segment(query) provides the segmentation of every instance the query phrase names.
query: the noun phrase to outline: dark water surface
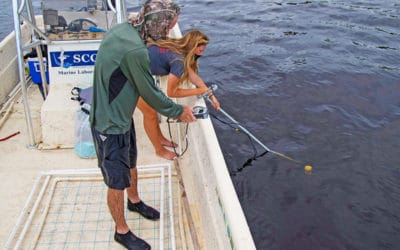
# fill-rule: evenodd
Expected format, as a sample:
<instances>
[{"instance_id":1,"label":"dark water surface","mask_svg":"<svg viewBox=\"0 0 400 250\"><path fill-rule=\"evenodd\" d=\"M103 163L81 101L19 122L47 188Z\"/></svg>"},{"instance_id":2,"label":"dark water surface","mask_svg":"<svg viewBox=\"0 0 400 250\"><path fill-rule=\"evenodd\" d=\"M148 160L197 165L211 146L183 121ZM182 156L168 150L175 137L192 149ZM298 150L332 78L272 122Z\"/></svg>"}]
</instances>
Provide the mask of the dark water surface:
<instances>
[{"instance_id":1,"label":"dark water surface","mask_svg":"<svg viewBox=\"0 0 400 250\"><path fill-rule=\"evenodd\" d=\"M248 221L258 249L400 249L400 1L387 1L190 1L179 1L184 6L180 25L183 31L193 28L199 28L211 37L211 42L200 62L200 73L205 80L218 84L219 88L216 93L223 108L271 149L287 154L314 167L311 175L305 175L302 165L268 154L261 158L232 178ZM230 170L234 171L253 155L253 150L246 136L213 119L224 155Z\"/></svg>"},{"instance_id":2,"label":"dark water surface","mask_svg":"<svg viewBox=\"0 0 400 250\"><path fill-rule=\"evenodd\" d=\"M295 163L270 154L259 159L232 178L258 249L400 249L400 2L396 0L374 1L370 0L292 1L208 1L176 0L183 7L180 22L182 31L197 27L210 36L211 42L200 62L200 74L208 82L216 83L219 87L216 93L223 108L271 149L287 154L305 163ZM213 121L227 164L232 172L241 166L254 152L248 138L214 119ZM305 175L303 168L306 163L314 167L311 175ZM259 154L263 150L257 146ZM223 119L222 115L214 113Z\"/></svg>"}]
</instances>

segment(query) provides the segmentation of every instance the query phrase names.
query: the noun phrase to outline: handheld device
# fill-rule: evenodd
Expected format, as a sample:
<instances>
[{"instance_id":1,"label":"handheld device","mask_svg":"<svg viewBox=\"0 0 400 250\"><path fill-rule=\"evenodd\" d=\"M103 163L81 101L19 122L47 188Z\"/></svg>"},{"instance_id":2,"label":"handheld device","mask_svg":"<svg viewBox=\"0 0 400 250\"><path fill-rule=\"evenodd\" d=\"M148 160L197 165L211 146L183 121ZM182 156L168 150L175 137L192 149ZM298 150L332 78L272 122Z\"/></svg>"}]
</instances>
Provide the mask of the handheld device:
<instances>
[{"instance_id":1,"label":"handheld device","mask_svg":"<svg viewBox=\"0 0 400 250\"><path fill-rule=\"evenodd\" d=\"M193 107L193 114L196 118L197 119L204 119L208 118L209 113L207 107L198 106L194 106L196 107ZM178 123L182 121L178 120L180 119L176 120L168 118L167 121L169 123Z\"/></svg>"},{"instance_id":2,"label":"handheld device","mask_svg":"<svg viewBox=\"0 0 400 250\"><path fill-rule=\"evenodd\" d=\"M199 106L195 106L193 109L193 114L196 118L197 119L204 119L208 118L208 109L205 107Z\"/></svg>"}]
</instances>

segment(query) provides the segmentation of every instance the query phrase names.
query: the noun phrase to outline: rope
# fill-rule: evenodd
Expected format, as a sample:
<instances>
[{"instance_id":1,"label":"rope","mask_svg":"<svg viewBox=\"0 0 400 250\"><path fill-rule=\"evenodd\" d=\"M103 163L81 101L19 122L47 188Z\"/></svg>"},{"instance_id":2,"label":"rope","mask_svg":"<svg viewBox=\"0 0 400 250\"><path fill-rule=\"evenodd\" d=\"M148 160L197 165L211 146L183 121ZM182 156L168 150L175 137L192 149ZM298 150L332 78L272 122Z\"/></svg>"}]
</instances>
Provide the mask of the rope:
<instances>
[{"instance_id":1,"label":"rope","mask_svg":"<svg viewBox=\"0 0 400 250\"><path fill-rule=\"evenodd\" d=\"M0 139L0 142L6 141L7 140L21 133L19 132L21 131L18 131L6 137Z\"/></svg>"},{"instance_id":2,"label":"rope","mask_svg":"<svg viewBox=\"0 0 400 250\"><path fill-rule=\"evenodd\" d=\"M186 152L188 148L189 144L188 137L188 129L189 125L187 122L185 130L185 148L181 154L180 154L176 151L175 147L173 147L174 153L179 157L183 156ZM171 142L174 142L172 137L171 126L170 128L170 123L176 123L172 121L170 121L170 119L169 117L167 118L168 130Z\"/></svg>"}]
</instances>

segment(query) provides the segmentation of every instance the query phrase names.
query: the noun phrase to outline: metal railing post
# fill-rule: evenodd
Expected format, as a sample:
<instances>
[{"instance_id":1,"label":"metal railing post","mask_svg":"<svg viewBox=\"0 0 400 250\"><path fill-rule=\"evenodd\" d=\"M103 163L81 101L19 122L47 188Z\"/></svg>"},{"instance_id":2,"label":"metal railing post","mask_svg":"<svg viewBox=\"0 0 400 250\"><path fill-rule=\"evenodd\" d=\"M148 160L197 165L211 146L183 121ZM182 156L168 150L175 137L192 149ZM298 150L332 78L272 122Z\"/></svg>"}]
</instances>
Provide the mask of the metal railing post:
<instances>
[{"instance_id":1,"label":"metal railing post","mask_svg":"<svg viewBox=\"0 0 400 250\"><path fill-rule=\"evenodd\" d=\"M27 84L25 76L25 66L23 61L22 44L21 26L20 20L21 22L20 15L18 5L18 0L13 0L13 7L14 25L15 35L17 54L19 75L22 93L23 95L23 101L25 117L27 127L28 135L28 147L36 147L35 136L34 137L33 127L30 109L28 99L27 88ZM20 3L23 5L25 0Z\"/></svg>"}]
</instances>

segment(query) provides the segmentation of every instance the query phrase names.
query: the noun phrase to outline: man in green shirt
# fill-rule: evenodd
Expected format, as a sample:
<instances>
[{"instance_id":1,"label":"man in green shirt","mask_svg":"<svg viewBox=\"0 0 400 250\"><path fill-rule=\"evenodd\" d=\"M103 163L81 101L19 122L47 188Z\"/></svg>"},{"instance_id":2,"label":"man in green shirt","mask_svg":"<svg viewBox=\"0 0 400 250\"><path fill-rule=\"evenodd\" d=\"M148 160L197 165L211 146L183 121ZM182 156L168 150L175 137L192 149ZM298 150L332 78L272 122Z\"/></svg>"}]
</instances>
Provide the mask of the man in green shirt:
<instances>
[{"instance_id":1,"label":"man in green shirt","mask_svg":"<svg viewBox=\"0 0 400 250\"><path fill-rule=\"evenodd\" d=\"M137 189L137 175L136 162L137 158L135 129L132 116L140 95L147 103L160 113L166 116L177 118L184 122L191 122L196 120L190 107L176 104L162 93L155 85L151 73L149 56L144 41L149 38L161 36L165 37L176 22L180 11L178 6L169 0L150 0L145 3L135 22L118 24L108 31L101 44L97 54L94 73L93 94L90 115L90 122L98 160L98 164L102 172L105 183L108 187L107 198L108 207L116 225L114 239L128 249L150 249L150 245L132 233L127 225L124 214L124 192L126 188L128 197L127 204L129 210L139 213L147 219L158 220L160 215L158 211L141 201Z\"/></svg>"}]
</instances>

